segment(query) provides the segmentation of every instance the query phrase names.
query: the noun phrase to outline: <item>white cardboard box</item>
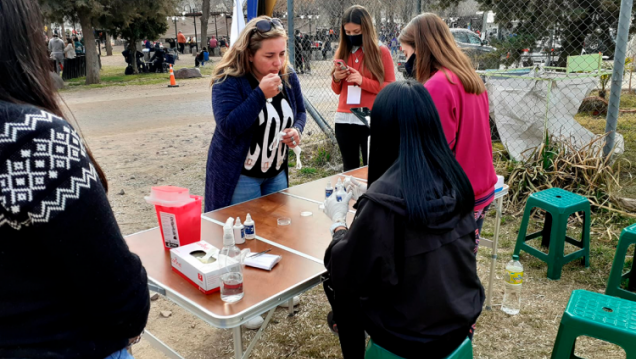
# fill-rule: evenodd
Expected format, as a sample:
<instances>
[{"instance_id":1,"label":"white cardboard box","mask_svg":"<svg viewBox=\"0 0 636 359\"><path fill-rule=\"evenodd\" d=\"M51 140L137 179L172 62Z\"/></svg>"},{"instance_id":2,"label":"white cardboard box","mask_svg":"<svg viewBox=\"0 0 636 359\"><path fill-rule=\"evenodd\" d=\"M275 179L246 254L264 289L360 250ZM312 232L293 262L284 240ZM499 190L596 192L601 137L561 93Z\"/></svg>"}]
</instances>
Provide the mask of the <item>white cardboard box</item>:
<instances>
[{"instance_id":1,"label":"white cardboard box","mask_svg":"<svg viewBox=\"0 0 636 359\"><path fill-rule=\"evenodd\" d=\"M199 288L199 290L205 294L210 294L219 290L221 282L220 274L228 269L221 270L220 264L218 260L219 249L204 241L200 241L179 247L170 250L172 269L178 274L192 284ZM217 260L212 263L205 264L191 254L200 251L206 252L210 250L215 250L216 252L212 257ZM237 262L235 265L239 265Z\"/></svg>"}]
</instances>

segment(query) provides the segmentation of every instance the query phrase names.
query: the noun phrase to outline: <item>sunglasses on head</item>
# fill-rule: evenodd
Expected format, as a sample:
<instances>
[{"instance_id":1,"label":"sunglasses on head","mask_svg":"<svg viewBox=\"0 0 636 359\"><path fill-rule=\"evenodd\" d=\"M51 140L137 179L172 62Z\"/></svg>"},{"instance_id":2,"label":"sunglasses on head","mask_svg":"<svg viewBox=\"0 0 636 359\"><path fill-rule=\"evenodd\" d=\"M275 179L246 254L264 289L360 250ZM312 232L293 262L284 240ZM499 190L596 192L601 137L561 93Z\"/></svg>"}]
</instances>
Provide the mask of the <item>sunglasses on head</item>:
<instances>
[{"instance_id":1,"label":"sunglasses on head","mask_svg":"<svg viewBox=\"0 0 636 359\"><path fill-rule=\"evenodd\" d=\"M282 28L284 27L278 18L273 18L268 20L266 19L261 20L256 23L256 28L253 30L263 33L271 31L273 27L277 27Z\"/></svg>"}]
</instances>

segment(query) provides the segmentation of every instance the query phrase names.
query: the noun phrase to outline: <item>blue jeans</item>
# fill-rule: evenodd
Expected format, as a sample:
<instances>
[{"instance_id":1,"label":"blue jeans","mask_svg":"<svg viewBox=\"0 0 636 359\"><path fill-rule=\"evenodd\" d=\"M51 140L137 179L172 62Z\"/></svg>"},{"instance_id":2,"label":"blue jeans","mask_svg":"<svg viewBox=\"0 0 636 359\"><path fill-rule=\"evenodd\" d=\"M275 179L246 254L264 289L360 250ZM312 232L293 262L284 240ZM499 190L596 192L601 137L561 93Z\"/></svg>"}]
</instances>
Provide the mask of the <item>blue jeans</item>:
<instances>
[{"instance_id":1,"label":"blue jeans","mask_svg":"<svg viewBox=\"0 0 636 359\"><path fill-rule=\"evenodd\" d=\"M128 353L128 352L125 347L124 349L123 349L112 354L105 358L106 359L134 359L134 357Z\"/></svg>"},{"instance_id":2,"label":"blue jeans","mask_svg":"<svg viewBox=\"0 0 636 359\"><path fill-rule=\"evenodd\" d=\"M281 171L281 173L272 178L257 178L241 175L232 197L231 201L231 205L245 202L273 193L280 191L288 187L286 171Z\"/></svg>"}]
</instances>

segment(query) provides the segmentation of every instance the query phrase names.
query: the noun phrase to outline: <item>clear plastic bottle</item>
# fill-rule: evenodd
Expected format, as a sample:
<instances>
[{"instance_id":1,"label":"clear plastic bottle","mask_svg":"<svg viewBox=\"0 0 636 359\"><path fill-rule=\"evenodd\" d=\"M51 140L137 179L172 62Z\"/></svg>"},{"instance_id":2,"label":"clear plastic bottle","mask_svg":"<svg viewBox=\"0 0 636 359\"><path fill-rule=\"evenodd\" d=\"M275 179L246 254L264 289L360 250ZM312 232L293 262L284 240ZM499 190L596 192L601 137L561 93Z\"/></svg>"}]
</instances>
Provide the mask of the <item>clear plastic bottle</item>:
<instances>
[{"instance_id":1,"label":"clear plastic bottle","mask_svg":"<svg viewBox=\"0 0 636 359\"><path fill-rule=\"evenodd\" d=\"M325 189L325 199L330 197L333 194L334 190L331 180L330 182L329 180Z\"/></svg>"},{"instance_id":2,"label":"clear plastic bottle","mask_svg":"<svg viewBox=\"0 0 636 359\"><path fill-rule=\"evenodd\" d=\"M515 315L519 313L521 306L521 294L523 282L523 278L524 270L522 265L519 261L519 255L513 255L512 260L507 263L506 268L506 272L504 277L505 283L504 295L502 309L506 314Z\"/></svg>"},{"instance_id":3,"label":"clear plastic bottle","mask_svg":"<svg viewBox=\"0 0 636 359\"><path fill-rule=\"evenodd\" d=\"M223 301L227 303L233 303L242 299L244 294L241 250L235 246L234 237L233 222L233 218L228 218L224 227L223 246L218 257L222 269L220 294Z\"/></svg>"},{"instance_id":4,"label":"clear plastic bottle","mask_svg":"<svg viewBox=\"0 0 636 359\"><path fill-rule=\"evenodd\" d=\"M346 193L344 189L344 186L340 178L339 178L336 185L335 190L336 199L339 203L340 202L342 201L344 196Z\"/></svg>"}]
</instances>

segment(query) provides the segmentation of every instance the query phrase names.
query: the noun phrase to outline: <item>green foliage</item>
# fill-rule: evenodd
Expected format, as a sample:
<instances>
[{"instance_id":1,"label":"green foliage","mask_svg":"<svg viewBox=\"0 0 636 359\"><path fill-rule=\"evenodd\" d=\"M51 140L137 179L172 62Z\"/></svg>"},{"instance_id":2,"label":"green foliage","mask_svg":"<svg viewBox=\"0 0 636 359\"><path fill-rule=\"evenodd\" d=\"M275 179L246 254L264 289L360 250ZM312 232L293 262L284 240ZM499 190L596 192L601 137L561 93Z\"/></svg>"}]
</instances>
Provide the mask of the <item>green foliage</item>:
<instances>
[{"instance_id":1,"label":"green foliage","mask_svg":"<svg viewBox=\"0 0 636 359\"><path fill-rule=\"evenodd\" d=\"M132 43L145 38L152 39L156 39L168 30L167 16L173 15L176 4L176 0L136 0L135 13L131 18L107 17L104 21L108 23L106 27L112 29L114 34Z\"/></svg>"},{"instance_id":2,"label":"green foliage","mask_svg":"<svg viewBox=\"0 0 636 359\"><path fill-rule=\"evenodd\" d=\"M313 160L314 164L319 167L325 165L331 161L332 157L331 158L331 153L325 148L323 147L319 147L316 154Z\"/></svg>"},{"instance_id":3,"label":"green foliage","mask_svg":"<svg viewBox=\"0 0 636 359\"><path fill-rule=\"evenodd\" d=\"M312 175L317 173L317 170L314 168L308 167L304 167L299 171L304 175Z\"/></svg>"}]
</instances>

